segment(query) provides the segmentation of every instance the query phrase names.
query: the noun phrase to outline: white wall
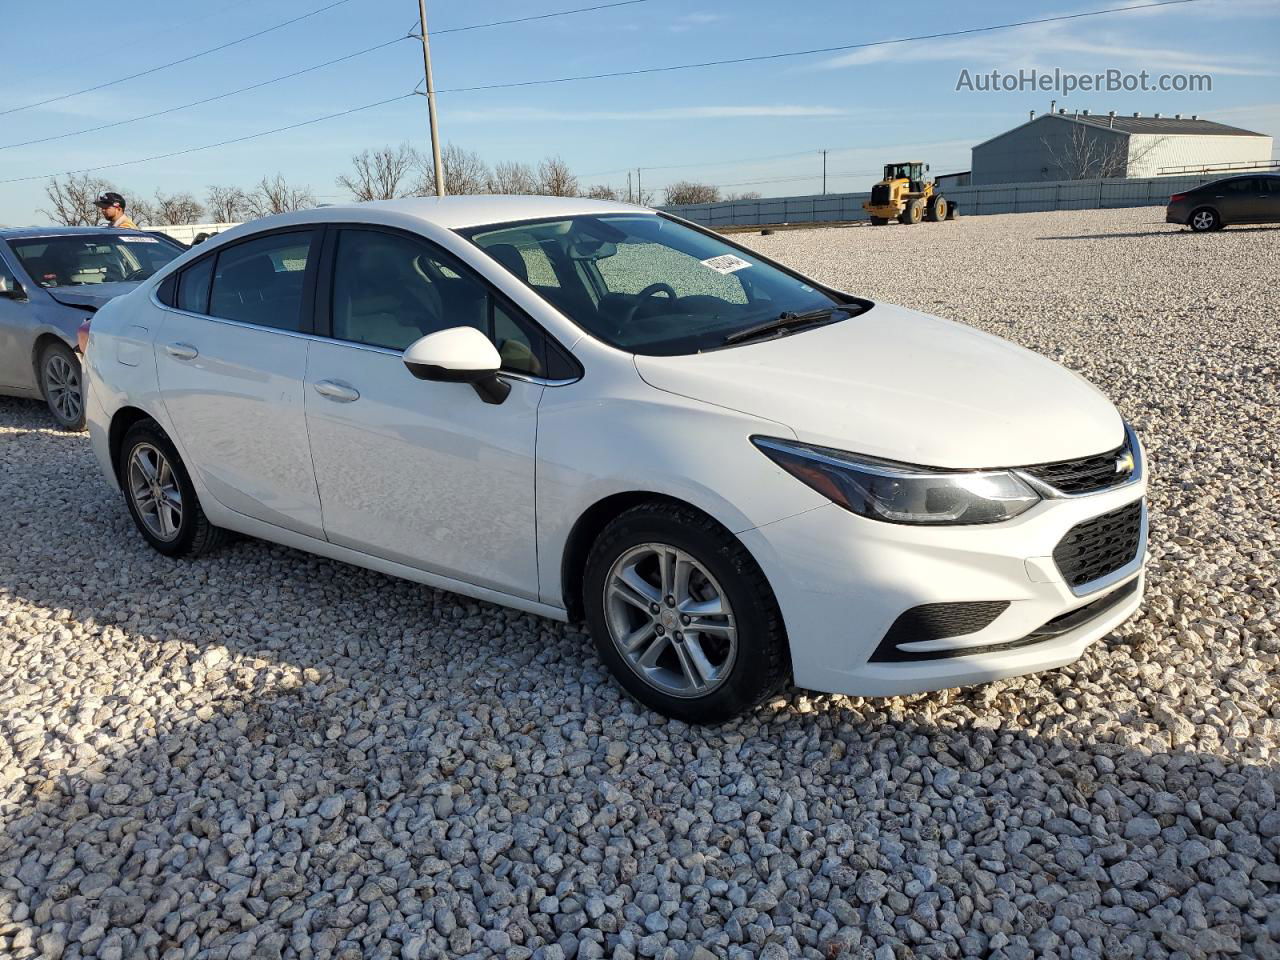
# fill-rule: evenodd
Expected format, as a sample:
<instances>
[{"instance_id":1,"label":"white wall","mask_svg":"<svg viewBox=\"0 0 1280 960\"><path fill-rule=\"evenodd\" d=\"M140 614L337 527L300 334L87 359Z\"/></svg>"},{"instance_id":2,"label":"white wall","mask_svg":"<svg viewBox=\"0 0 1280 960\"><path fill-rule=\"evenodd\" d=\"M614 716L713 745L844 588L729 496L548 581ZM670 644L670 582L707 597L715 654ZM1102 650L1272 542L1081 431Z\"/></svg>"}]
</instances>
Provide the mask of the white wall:
<instances>
[{"instance_id":1,"label":"white wall","mask_svg":"<svg viewBox=\"0 0 1280 960\"><path fill-rule=\"evenodd\" d=\"M200 224L170 225L145 228L163 233L185 244L190 244L193 238L200 233L213 234L223 232L239 225L238 223L213 223L211 224Z\"/></svg>"},{"instance_id":2,"label":"white wall","mask_svg":"<svg viewBox=\"0 0 1280 960\"><path fill-rule=\"evenodd\" d=\"M1130 136L1128 177L1159 177L1161 168L1180 167L1195 165L1265 163L1272 161L1272 137L1266 136L1154 135L1134 135Z\"/></svg>"}]
</instances>

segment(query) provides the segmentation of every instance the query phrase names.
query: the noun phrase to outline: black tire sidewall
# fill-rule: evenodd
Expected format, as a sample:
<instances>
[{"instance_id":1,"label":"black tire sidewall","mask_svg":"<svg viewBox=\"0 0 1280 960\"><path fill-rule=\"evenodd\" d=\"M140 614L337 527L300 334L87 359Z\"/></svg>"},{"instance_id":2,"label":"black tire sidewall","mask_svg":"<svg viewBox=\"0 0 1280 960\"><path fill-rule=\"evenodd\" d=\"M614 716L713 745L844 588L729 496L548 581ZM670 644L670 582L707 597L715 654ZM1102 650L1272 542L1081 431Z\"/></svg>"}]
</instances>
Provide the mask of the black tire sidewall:
<instances>
[{"instance_id":1,"label":"black tire sidewall","mask_svg":"<svg viewBox=\"0 0 1280 960\"><path fill-rule=\"evenodd\" d=\"M79 431L84 429L86 416L87 401L83 368L80 359L72 349L60 341L45 346L40 352L38 359L38 380L41 393L50 412L60 429L71 431ZM80 388L80 400L81 410L79 419L73 423L69 423L61 418L54 409L49 397L46 382L46 365L52 354L59 354L65 357L77 371Z\"/></svg>"},{"instance_id":2,"label":"black tire sidewall","mask_svg":"<svg viewBox=\"0 0 1280 960\"><path fill-rule=\"evenodd\" d=\"M778 683L765 665L780 659L789 674L789 658L775 599L760 570L742 544L727 531L710 531L703 525L691 525L660 509L625 515L605 529L590 552L585 571L583 593L587 625L599 655L622 686L641 704L669 716L695 725L724 722L754 707ZM679 698L652 688L632 670L612 641L606 620L603 596L606 578L614 562L628 549L647 542L667 543L692 555L710 571L727 596L737 629L738 650L730 676L710 694L699 698Z\"/></svg>"},{"instance_id":3,"label":"black tire sidewall","mask_svg":"<svg viewBox=\"0 0 1280 960\"><path fill-rule=\"evenodd\" d=\"M191 552L198 528L200 507L194 486L180 456L167 436L152 422L146 421L134 425L127 432L121 445L118 466L118 479L129 513L141 535L157 552L172 557L182 556ZM149 531L139 514L128 489L128 465L134 449L143 442L159 449L168 460L177 480L183 500L182 518L178 536L170 541L161 540Z\"/></svg>"}]
</instances>

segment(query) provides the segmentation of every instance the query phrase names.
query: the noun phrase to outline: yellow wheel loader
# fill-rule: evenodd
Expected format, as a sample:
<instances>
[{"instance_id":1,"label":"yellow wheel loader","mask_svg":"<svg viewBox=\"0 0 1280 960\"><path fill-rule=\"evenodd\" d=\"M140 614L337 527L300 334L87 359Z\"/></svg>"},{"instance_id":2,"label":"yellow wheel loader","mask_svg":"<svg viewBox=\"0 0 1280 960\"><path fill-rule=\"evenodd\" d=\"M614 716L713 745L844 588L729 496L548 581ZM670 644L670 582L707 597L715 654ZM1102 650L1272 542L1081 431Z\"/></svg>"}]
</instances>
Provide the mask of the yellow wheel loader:
<instances>
[{"instance_id":1,"label":"yellow wheel loader","mask_svg":"<svg viewBox=\"0 0 1280 960\"><path fill-rule=\"evenodd\" d=\"M903 224L915 224L924 219L934 222L956 219L958 208L936 192L935 181L923 179L929 168L926 163L886 163L882 180L873 186L870 199L862 204L874 226L884 225L894 218Z\"/></svg>"}]
</instances>

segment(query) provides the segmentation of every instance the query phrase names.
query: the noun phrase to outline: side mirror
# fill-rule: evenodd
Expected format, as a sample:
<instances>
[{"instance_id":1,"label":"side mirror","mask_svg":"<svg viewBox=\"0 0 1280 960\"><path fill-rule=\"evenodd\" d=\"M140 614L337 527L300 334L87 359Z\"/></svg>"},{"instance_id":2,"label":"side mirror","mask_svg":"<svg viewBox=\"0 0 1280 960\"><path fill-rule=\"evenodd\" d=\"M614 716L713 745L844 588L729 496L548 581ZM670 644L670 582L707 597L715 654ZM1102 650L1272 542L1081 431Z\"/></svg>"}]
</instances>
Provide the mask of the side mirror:
<instances>
[{"instance_id":1,"label":"side mirror","mask_svg":"<svg viewBox=\"0 0 1280 960\"><path fill-rule=\"evenodd\" d=\"M502 362L497 349L485 335L473 327L459 326L429 334L412 343L403 353L403 362L413 376L421 380L441 382L470 383L485 403L501 404L511 391L511 385L497 376Z\"/></svg>"},{"instance_id":2,"label":"side mirror","mask_svg":"<svg viewBox=\"0 0 1280 960\"><path fill-rule=\"evenodd\" d=\"M11 287L4 284L0 284L0 298L5 298L17 301L27 300L27 296L25 290L21 284L15 280Z\"/></svg>"}]
</instances>

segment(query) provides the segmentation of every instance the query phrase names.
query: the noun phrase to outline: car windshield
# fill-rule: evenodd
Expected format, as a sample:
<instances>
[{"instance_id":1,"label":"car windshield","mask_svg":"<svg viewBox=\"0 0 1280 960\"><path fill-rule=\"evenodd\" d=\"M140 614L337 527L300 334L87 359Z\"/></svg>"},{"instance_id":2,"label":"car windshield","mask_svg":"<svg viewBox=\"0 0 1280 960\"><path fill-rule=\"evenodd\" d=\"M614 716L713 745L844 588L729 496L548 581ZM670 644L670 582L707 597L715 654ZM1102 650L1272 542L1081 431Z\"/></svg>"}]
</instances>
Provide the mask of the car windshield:
<instances>
[{"instance_id":1,"label":"car windshield","mask_svg":"<svg viewBox=\"0 0 1280 960\"><path fill-rule=\"evenodd\" d=\"M150 235L100 234L74 234L57 236L10 239L9 244L28 275L41 287L51 288L113 282L145 280L183 252L177 246Z\"/></svg>"},{"instance_id":2,"label":"car windshield","mask_svg":"<svg viewBox=\"0 0 1280 960\"><path fill-rule=\"evenodd\" d=\"M653 355L688 354L734 342L733 335L787 315L834 312L832 319L844 319L841 301L768 262L712 236L653 214L613 214L532 221L466 230L466 236L568 317L600 340L630 352Z\"/></svg>"}]
</instances>

